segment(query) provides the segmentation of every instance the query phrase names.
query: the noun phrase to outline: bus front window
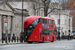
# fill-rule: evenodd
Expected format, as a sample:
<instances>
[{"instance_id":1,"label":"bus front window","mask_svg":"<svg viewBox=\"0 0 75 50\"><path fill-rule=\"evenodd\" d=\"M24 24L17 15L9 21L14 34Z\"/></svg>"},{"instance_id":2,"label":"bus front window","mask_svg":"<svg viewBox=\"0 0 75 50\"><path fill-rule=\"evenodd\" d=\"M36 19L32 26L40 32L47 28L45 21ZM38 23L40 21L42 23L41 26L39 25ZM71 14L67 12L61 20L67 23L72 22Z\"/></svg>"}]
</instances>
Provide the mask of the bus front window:
<instances>
[{"instance_id":1,"label":"bus front window","mask_svg":"<svg viewBox=\"0 0 75 50\"><path fill-rule=\"evenodd\" d=\"M32 23L30 24L34 27L37 25L38 21L38 19L36 20Z\"/></svg>"},{"instance_id":2,"label":"bus front window","mask_svg":"<svg viewBox=\"0 0 75 50\"><path fill-rule=\"evenodd\" d=\"M33 30L33 28L28 28L27 31L27 36L31 36L30 35Z\"/></svg>"}]
</instances>

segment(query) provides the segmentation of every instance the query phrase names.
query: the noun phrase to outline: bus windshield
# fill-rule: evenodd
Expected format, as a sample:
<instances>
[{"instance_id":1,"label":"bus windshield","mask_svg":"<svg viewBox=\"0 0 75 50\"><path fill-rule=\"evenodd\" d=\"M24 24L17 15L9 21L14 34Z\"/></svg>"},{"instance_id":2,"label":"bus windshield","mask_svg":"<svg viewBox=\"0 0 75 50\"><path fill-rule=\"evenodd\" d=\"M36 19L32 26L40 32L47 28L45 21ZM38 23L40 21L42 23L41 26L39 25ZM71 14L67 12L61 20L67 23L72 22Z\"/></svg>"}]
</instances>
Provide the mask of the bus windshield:
<instances>
[{"instance_id":1,"label":"bus windshield","mask_svg":"<svg viewBox=\"0 0 75 50\"><path fill-rule=\"evenodd\" d=\"M25 36L28 36L29 37L32 32L37 24L38 24L38 19L36 20L30 24L27 28L24 29Z\"/></svg>"}]
</instances>

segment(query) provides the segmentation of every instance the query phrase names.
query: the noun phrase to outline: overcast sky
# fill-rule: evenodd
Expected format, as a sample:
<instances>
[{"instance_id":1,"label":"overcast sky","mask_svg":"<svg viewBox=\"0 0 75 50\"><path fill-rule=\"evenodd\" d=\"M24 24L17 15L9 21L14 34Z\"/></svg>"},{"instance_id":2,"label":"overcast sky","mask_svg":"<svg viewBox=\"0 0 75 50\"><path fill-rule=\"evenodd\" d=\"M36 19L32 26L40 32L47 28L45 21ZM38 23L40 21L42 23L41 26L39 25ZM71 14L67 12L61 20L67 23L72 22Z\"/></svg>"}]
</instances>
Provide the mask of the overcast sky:
<instances>
[{"instance_id":1,"label":"overcast sky","mask_svg":"<svg viewBox=\"0 0 75 50\"><path fill-rule=\"evenodd\" d=\"M53 2L60 2L57 0L50 0Z\"/></svg>"},{"instance_id":2,"label":"overcast sky","mask_svg":"<svg viewBox=\"0 0 75 50\"><path fill-rule=\"evenodd\" d=\"M62 0L50 0L53 2L58 2L62 3L64 1ZM66 0L66 1L67 1L68 0Z\"/></svg>"}]
</instances>

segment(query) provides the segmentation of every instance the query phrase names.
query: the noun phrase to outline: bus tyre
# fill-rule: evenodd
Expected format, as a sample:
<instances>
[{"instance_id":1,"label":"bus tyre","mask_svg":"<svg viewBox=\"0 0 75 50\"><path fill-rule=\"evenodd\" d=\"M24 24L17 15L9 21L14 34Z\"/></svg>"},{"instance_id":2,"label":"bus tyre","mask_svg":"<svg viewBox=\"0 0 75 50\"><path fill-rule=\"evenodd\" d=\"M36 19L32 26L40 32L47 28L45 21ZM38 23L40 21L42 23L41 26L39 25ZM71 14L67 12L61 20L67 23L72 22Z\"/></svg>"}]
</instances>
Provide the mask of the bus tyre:
<instances>
[{"instance_id":1,"label":"bus tyre","mask_svg":"<svg viewBox=\"0 0 75 50\"><path fill-rule=\"evenodd\" d=\"M54 37L53 37L51 42L54 42Z\"/></svg>"},{"instance_id":2,"label":"bus tyre","mask_svg":"<svg viewBox=\"0 0 75 50\"><path fill-rule=\"evenodd\" d=\"M26 43L31 44L33 42L28 42Z\"/></svg>"},{"instance_id":3,"label":"bus tyre","mask_svg":"<svg viewBox=\"0 0 75 50\"><path fill-rule=\"evenodd\" d=\"M44 36L43 38L43 44L44 42Z\"/></svg>"}]
</instances>

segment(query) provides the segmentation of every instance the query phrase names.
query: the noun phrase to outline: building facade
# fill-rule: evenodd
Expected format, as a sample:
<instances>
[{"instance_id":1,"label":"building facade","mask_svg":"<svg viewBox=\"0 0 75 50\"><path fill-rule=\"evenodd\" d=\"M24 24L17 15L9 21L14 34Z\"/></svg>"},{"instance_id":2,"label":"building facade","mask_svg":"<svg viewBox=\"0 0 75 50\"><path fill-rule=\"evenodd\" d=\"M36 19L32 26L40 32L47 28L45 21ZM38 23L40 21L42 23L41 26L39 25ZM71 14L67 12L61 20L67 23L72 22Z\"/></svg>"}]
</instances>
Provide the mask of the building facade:
<instances>
[{"instance_id":1,"label":"building facade","mask_svg":"<svg viewBox=\"0 0 75 50\"><path fill-rule=\"evenodd\" d=\"M73 28L73 32L75 32L75 0L68 0L67 5L67 9L70 10L71 15L73 16L73 20L72 24Z\"/></svg>"},{"instance_id":2,"label":"building facade","mask_svg":"<svg viewBox=\"0 0 75 50\"><path fill-rule=\"evenodd\" d=\"M12 31L12 27L11 22L12 24L12 18L14 17L14 13L12 8L11 7L8 3L7 3L0 5L0 41L4 33L5 36L6 32L6 27L4 21L6 18L8 21L8 27L9 25L8 30L9 35Z\"/></svg>"},{"instance_id":3,"label":"building facade","mask_svg":"<svg viewBox=\"0 0 75 50\"><path fill-rule=\"evenodd\" d=\"M5 24L4 20L7 19L8 21L8 36L12 37L13 34L17 35L15 36L20 36L21 29L22 25L22 15L21 11L22 13L22 9L16 9L12 7L9 3L5 3L1 5L0 6L0 40L3 38L1 37L5 37L6 39L6 34L7 26ZM28 16L28 11L25 9L23 9L24 14L23 17L23 21L25 18L26 17Z\"/></svg>"},{"instance_id":4,"label":"building facade","mask_svg":"<svg viewBox=\"0 0 75 50\"><path fill-rule=\"evenodd\" d=\"M4 21L6 19L8 20L8 25L9 27L8 27L8 34L10 34L11 35L11 38L14 33L16 36L20 37L20 33L21 33L21 26L22 26L22 1L21 0L15 1L15 0L13 0L13 2L12 1L10 1L8 3L6 3L0 6L0 40L2 38L2 34L6 34L6 26L4 25ZM33 2L30 1L30 0L26 0L23 2L23 12L25 13L23 14L23 22L24 20L27 16L37 15L37 16L44 16L44 8L43 8L44 7L43 4L40 3L39 2L35 2L35 1ZM60 26L60 31L62 36L62 32L64 32L65 35L68 35L68 29L69 29L69 21L68 20L69 20L69 16L66 15L66 16L64 12L60 13L60 20L61 20L60 23L61 26ZM58 15L57 12L54 11L54 12L51 13L51 14L48 15L51 18L55 19L55 22L58 30L59 24L58 24L58 19L59 19L59 12L58 12ZM70 28L72 32L72 25L71 25L72 24L72 17L70 17L70 23L71 23L70 25ZM51 11L51 9L48 10ZM68 12L65 12L68 13ZM54 13L55 12L55 13ZM66 22L65 22L66 21Z\"/></svg>"},{"instance_id":5,"label":"building facade","mask_svg":"<svg viewBox=\"0 0 75 50\"><path fill-rule=\"evenodd\" d=\"M73 35L73 33L72 33L72 16L67 15L69 14L69 11L63 11L63 10L58 11L58 10L55 10L54 12L52 12L50 17L52 18L55 19L55 23L56 23L57 31L60 31L60 36L62 36L64 32L64 35L69 35L69 32L68 32L69 31L69 23L70 23L70 30L71 30L70 35ZM70 22L69 22L69 17L70 17ZM59 30L59 27L60 27L60 30ZM59 26L59 24L61 25ZM66 14L67 13L67 14ZM59 21L60 20L60 21ZM59 22L60 22L60 23Z\"/></svg>"},{"instance_id":6,"label":"building facade","mask_svg":"<svg viewBox=\"0 0 75 50\"><path fill-rule=\"evenodd\" d=\"M2 4L0 7L0 41L2 37L5 37L6 39L6 27L4 23L4 20L7 19L8 21L8 33L10 36L11 38L13 35L14 34L19 37L20 37L21 30L22 28L21 29L22 25L22 4L21 0L17 3L17 1L14 1L12 4L11 1L7 3ZM32 2L26 1L28 2L25 1L23 5L23 22L24 20L27 16L36 15L40 16L44 16L43 8L39 8L41 6L42 7L42 4L40 4L37 2Z\"/></svg>"},{"instance_id":7,"label":"building facade","mask_svg":"<svg viewBox=\"0 0 75 50\"><path fill-rule=\"evenodd\" d=\"M35 15L40 16L44 16L44 10L43 6L44 8L43 4L39 3L41 1L36 2L36 1L27 0L23 2L23 9L27 9L30 16ZM22 9L22 1L20 0L21 1L16 1L14 0L13 2L9 1L9 4L14 8Z\"/></svg>"}]
</instances>

